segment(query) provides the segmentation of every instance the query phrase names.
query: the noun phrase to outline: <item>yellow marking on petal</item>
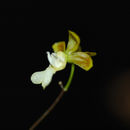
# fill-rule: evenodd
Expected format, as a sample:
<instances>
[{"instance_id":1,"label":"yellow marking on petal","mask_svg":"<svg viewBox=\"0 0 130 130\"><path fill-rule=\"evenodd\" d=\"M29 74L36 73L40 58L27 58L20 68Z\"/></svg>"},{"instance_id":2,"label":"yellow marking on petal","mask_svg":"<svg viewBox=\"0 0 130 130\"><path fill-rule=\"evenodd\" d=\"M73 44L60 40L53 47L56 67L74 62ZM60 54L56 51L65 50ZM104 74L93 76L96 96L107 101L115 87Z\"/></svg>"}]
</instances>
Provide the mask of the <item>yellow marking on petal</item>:
<instances>
[{"instance_id":1,"label":"yellow marking on petal","mask_svg":"<svg viewBox=\"0 0 130 130\"><path fill-rule=\"evenodd\" d=\"M69 54L76 51L77 50L78 50L80 42L80 38L79 37L76 33L69 30L69 38L67 47L66 52L67 53Z\"/></svg>"},{"instance_id":2,"label":"yellow marking on petal","mask_svg":"<svg viewBox=\"0 0 130 130\"><path fill-rule=\"evenodd\" d=\"M89 55L84 52L76 52L74 53L70 54L72 55L68 55L68 61L69 63L73 63L77 65L83 69L87 71L91 69L93 67L93 63L92 59Z\"/></svg>"},{"instance_id":3,"label":"yellow marking on petal","mask_svg":"<svg viewBox=\"0 0 130 130\"><path fill-rule=\"evenodd\" d=\"M54 51L54 52L63 51L64 53L65 49L65 42L63 41L59 41L61 42L57 42L52 45L52 47Z\"/></svg>"},{"instance_id":4,"label":"yellow marking on petal","mask_svg":"<svg viewBox=\"0 0 130 130\"><path fill-rule=\"evenodd\" d=\"M96 52L85 52L89 55L92 56L96 56L97 55Z\"/></svg>"}]
</instances>

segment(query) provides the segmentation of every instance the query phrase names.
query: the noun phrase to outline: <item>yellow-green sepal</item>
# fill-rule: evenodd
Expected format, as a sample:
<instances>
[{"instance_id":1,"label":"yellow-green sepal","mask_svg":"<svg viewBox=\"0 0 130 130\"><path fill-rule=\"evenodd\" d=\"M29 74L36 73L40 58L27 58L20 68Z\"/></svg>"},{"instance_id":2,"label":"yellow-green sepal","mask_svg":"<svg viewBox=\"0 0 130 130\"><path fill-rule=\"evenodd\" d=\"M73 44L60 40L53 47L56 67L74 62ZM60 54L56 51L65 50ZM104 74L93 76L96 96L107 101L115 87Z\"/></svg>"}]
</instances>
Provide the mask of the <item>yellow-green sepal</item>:
<instances>
[{"instance_id":1,"label":"yellow-green sepal","mask_svg":"<svg viewBox=\"0 0 130 130\"><path fill-rule=\"evenodd\" d=\"M75 52L70 55L68 55L67 60L69 63L72 63L77 65L83 69L87 71L91 69L93 66L93 61L91 57L92 56L90 56L84 52Z\"/></svg>"},{"instance_id":2,"label":"yellow-green sepal","mask_svg":"<svg viewBox=\"0 0 130 130\"><path fill-rule=\"evenodd\" d=\"M96 56L98 54L95 52L84 52L87 54L91 56Z\"/></svg>"},{"instance_id":3,"label":"yellow-green sepal","mask_svg":"<svg viewBox=\"0 0 130 130\"><path fill-rule=\"evenodd\" d=\"M79 37L76 33L69 30L69 36L68 43L66 51L67 54L69 54L76 51L77 50L78 50L80 42L80 38Z\"/></svg>"}]
</instances>

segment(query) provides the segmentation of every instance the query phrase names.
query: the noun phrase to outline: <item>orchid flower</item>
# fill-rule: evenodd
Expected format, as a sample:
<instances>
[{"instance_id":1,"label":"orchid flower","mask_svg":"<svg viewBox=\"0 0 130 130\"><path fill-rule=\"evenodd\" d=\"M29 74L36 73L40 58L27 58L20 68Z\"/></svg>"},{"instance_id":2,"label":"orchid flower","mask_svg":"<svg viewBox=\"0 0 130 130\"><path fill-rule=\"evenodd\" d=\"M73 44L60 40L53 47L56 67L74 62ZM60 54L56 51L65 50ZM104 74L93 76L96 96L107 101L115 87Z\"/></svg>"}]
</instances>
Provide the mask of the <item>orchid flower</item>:
<instances>
[{"instance_id":1,"label":"orchid flower","mask_svg":"<svg viewBox=\"0 0 130 130\"><path fill-rule=\"evenodd\" d=\"M58 71L64 70L67 64L67 63L71 63L76 65L87 71L91 69L93 66L93 61L91 57L91 56L95 56L97 54L94 52L82 52L81 50L80 43L80 39L78 35L75 32L69 31L69 36L67 48L64 41L57 42L52 45L54 52L50 54L50 52L47 52L47 57L50 64L49 65L44 71L41 71L33 73L31 77L31 81L35 84L42 84L42 87L45 89L50 83L54 74Z\"/></svg>"}]
</instances>

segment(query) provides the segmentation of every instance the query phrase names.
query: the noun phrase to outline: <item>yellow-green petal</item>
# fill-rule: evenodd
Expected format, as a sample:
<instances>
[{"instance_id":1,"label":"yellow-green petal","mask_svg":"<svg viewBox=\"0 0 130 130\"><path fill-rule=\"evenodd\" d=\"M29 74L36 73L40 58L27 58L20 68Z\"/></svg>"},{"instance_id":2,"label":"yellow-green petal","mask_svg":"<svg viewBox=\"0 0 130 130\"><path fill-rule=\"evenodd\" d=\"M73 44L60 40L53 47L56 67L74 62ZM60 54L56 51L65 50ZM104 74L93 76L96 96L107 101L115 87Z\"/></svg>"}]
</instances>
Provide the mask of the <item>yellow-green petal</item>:
<instances>
[{"instance_id":1,"label":"yellow-green petal","mask_svg":"<svg viewBox=\"0 0 130 130\"><path fill-rule=\"evenodd\" d=\"M65 49L65 42L63 41L59 41L61 42L57 42L52 45L52 47L54 51L54 52L63 51L64 53Z\"/></svg>"},{"instance_id":2,"label":"yellow-green petal","mask_svg":"<svg viewBox=\"0 0 130 130\"><path fill-rule=\"evenodd\" d=\"M73 63L77 65L83 69L87 71L90 70L93 66L93 62L91 56L90 56L84 52L75 52L70 55L68 55L68 59L67 59L69 63Z\"/></svg>"},{"instance_id":3,"label":"yellow-green petal","mask_svg":"<svg viewBox=\"0 0 130 130\"><path fill-rule=\"evenodd\" d=\"M80 38L79 37L75 32L69 31L69 38L67 47L66 52L68 54L69 54L76 51L77 50L78 50L80 42Z\"/></svg>"},{"instance_id":4,"label":"yellow-green petal","mask_svg":"<svg viewBox=\"0 0 130 130\"><path fill-rule=\"evenodd\" d=\"M85 52L89 55L92 56L96 56L96 52Z\"/></svg>"}]
</instances>

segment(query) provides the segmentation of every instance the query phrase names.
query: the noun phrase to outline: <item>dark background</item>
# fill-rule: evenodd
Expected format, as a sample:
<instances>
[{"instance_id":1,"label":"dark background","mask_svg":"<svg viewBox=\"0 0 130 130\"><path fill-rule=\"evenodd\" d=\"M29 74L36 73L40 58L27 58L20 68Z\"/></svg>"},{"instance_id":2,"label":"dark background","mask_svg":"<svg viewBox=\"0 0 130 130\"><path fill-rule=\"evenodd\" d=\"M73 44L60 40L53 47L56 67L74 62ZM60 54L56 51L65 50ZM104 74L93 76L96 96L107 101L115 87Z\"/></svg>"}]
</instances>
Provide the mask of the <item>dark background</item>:
<instances>
[{"instance_id":1,"label":"dark background","mask_svg":"<svg viewBox=\"0 0 130 130\"><path fill-rule=\"evenodd\" d=\"M92 51L97 52L97 56L93 58L94 66L90 71L86 72L78 67L76 67L74 78L70 88L56 107L48 116L36 129L51 128L119 128L128 129L130 122L130 111L126 112L126 108L130 108L129 103L130 97L128 96L124 99L125 95L129 95L130 91L129 87L130 83L126 83L127 88L121 81L129 81L130 77L129 46L130 41L129 37L130 31L129 19L130 15L128 8L124 10L113 7L109 8L105 6L102 8L86 5L73 5L61 3L55 6L43 3L35 3L32 1L27 2L11 4L5 4L1 5L0 25L1 31L1 48L1 67L0 106L1 128L28 129L41 115L49 106L60 92L60 88L57 83L60 79L65 84L69 75L70 67L69 63L66 69L56 74L53 78L53 80L46 90L44 92L40 85L35 85L31 83L30 78L31 74L36 71L43 70L48 66L48 61L46 55L46 51L52 51L51 47L54 42L65 40L67 43L68 35L68 30L71 30L75 32L80 36L82 49L85 51ZM121 94L119 93L118 86L122 86L120 88ZM123 103L126 102L125 106ZM120 112L124 111L123 114ZM124 93L124 88L126 88Z\"/></svg>"}]
</instances>

